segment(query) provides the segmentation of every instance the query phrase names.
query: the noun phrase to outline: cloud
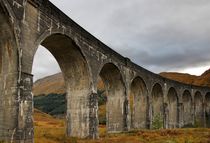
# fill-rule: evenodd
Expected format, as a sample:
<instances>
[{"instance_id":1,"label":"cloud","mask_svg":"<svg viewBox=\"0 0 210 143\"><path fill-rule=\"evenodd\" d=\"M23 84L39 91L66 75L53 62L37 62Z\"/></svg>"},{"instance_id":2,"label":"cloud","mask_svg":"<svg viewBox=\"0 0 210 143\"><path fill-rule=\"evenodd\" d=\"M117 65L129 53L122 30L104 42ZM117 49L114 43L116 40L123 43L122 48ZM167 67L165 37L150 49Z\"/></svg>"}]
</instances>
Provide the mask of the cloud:
<instances>
[{"instance_id":1,"label":"cloud","mask_svg":"<svg viewBox=\"0 0 210 143\"><path fill-rule=\"evenodd\" d=\"M133 0L131 1L125 0L65 0L59 1L55 0L50 0L70 17L96 37L109 46L124 56L128 57L133 61L142 66L154 72L158 73L162 71L183 71L189 68L193 68L197 67L210 65L210 1L208 0L149 0Z\"/></svg>"},{"instance_id":2,"label":"cloud","mask_svg":"<svg viewBox=\"0 0 210 143\"><path fill-rule=\"evenodd\" d=\"M35 81L40 78L60 72L60 68L57 62L51 53L45 48L41 46L40 46L37 51L34 58L34 61L32 69L32 73L34 76L34 81Z\"/></svg>"}]
</instances>

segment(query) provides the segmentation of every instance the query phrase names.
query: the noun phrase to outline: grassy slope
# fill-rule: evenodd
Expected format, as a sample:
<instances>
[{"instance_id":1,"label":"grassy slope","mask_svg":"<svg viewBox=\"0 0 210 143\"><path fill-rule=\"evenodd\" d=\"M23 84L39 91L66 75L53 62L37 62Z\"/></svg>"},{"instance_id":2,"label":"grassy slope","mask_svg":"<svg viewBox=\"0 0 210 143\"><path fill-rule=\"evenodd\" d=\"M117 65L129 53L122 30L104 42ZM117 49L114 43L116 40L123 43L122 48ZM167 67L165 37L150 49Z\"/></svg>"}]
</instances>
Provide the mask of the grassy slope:
<instances>
[{"instance_id":1,"label":"grassy slope","mask_svg":"<svg viewBox=\"0 0 210 143\"><path fill-rule=\"evenodd\" d=\"M198 76L187 74L182 73L170 72L166 72L160 73L161 76L174 80L185 83L199 86L206 86L210 87L210 70L206 70L208 71L205 71L202 75Z\"/></svg>"},{"instance_id":2,"label":"grassy slope","mask_svg":"<svg viewBox=\"0 0 210 143\"><path fill-rule=\"evenodd\" d=\"M62 74L63 73L56 73L58 74L51 75L38 80L34 83L33 88L33 93L35 96L42 95L47 95L52 93L63 94L66 92L65 89L65 85L64 80ZM99 79L98 86L98 90L102 90L104 89L104 85L101 79Z\"/></svg>"},{"instance_id":3,"label":"grassy slope","mask_svg":"<svg viewBox=\"0 0 210 143\"><path fill-rule=\"evenodd\" d=\"M173 80L174 80L189 84L193 84L194 82L197 78L198 77L193 75L181 73L171 72L164 72L159 74L162 76Z\"/></svg>"},{"instance_id":4,"label":"grassy slope","mask_svg":"<svg viewBox=\"0 0 210 143\"><path fill-rule=\"evenodd\" d=\"M108 136L105 132L105 126L100 126L100 139L96 140L79 139L73 138L69 138L65 136L65 122L62 120L56 119L49 115L41 112L37 110L35 110L34 117L35 123L34 121L35 129L35 143L210 143L210 129L187 129L163 130L151 131L147 130L137 131L133 131L125 133L115 134L108 134Z\"/></svg>"},{"instance_id":5,"label":"grassy slope","mask_svg":"<svg viewBox=\"0 0 210 143\"><path fill-rule=\"evenodd\" d=\"M33 93L36 97L36 95L40 95L44 94L46 95L52 93L62 94L65 93L65 86L62 74L61 73L57 73L59 74L56 74L49 76L43 78L38 80L34 83L33 89Z\"/></svg>"}]
</instances>

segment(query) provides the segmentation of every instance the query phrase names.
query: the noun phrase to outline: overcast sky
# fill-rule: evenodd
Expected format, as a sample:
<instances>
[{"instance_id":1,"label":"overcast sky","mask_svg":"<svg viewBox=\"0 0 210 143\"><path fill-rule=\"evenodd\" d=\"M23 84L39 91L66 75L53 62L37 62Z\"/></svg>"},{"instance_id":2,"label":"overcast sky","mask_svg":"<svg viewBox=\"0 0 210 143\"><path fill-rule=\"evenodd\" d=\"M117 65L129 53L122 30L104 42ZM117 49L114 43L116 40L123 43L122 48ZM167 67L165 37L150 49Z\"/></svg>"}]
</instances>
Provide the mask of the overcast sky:
<instances>
[{"instance_id":1,"label":"overcast sky","mask_svg":"<svg viewBox=\"0 0 210 143\"><path fill-rule=\"evenodd\" d=\"M100 40L113 49L124 56L129 58L136 63L143 67L156 73L167 71L187 72L187 73L199 75L206 70L210 68L210 0L49 0L52 2L66 14L76 22ZM52 56L48 51L43 48L39 48L34 59L33 74L35 75L35 79L54 73L59 72L59 68Z\"/></svg>"}]
</instances>

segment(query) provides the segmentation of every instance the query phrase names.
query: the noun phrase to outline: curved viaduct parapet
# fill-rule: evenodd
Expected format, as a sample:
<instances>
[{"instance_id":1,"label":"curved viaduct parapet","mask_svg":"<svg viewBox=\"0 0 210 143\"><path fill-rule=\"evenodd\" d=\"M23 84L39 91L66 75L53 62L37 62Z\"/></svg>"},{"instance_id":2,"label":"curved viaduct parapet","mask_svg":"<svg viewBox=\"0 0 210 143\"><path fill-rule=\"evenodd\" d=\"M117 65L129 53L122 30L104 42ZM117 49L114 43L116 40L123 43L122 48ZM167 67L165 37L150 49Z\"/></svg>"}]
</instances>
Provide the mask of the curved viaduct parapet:
<instances>
[{"instance_id":1,"label":"curved viaduct parapet","mask_svg":"<svg viewBox=\"0 0 210 143\"><path fill-rule=\"evenodd\" d=\"M0 38L0 58L2 62L0 64L0 80L3 84L0 85L1 100L8 108L0 108L0 139L7 141L11 139L32 142L33 140L33 122L31 117L32 111L32 102L31 88L32 84L31 66L33 62L33 56L39 44L43 41L43 45L51 51L58 61L64 75L70 102L69 107L67 107L75 110L69 110L68 121L68 134L72 136L98 138L97 91L97 81L100 75L106 84L108 99L107 107L108 129L109 132L120 131L124 131L131 128L153 127L156 119L160 120L161 128L168 128L181 127L189 125L194 125L201 122L208 127L210 111L210 89L206 87L201 87L185 84L164 78L145 69L134 63L127 58L122 56L110 48L93 36L72 20L56 7L48 0L5 0L0 2L0 30L1 35L5 35ZM62 37L68 36L70 40L66 45L64 38L48 39L51 35L58 34ZM14 104L10 104L5 101L13 101ZM8 112L12 114L7 116L3 114ZM7 78L1 78L8 73ZM7 55L13 57L8 60ZM4 130L6 127L10 132ZM77 101L74 105L73 101ZM76 47L77 50L72 50Z\"/></svg>"}]
</instances>

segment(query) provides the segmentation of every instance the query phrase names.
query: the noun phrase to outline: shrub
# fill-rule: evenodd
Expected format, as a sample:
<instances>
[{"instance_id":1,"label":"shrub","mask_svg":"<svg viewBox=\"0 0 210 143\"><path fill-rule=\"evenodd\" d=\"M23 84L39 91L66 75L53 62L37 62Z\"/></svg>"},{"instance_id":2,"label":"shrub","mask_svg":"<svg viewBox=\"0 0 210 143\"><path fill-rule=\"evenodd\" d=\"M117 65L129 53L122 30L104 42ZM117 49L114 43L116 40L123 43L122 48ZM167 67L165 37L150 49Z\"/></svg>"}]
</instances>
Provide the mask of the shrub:
<instances>
[{"instance_id":1,"label":"shrub","mask_svg":"<svg viewBox=\"0 0 210 143\"><path fill-rule=\"evenodd\" d=\"M104 92L106 91L102 90L99 90L97 91L98 97L98 105L100 106L106 104L107 98Z\"/></svg>"},{"instance_id":2,"label":"shrub","mask_svg":"<svg viewBox=\"0 0 210 143\"><path fill-rule=\"evenodd\" d=\"M45 95L35 96L34 99L34 107L42 111L51 115L62 115L66 113L66 108L67 104L66 99L66 95L64 94L56 94L50 93L52 94Z\"/></svg>"},{"instance_id":3,"label":"shrub","mask_svg":"<svg viewBox=\"0 0 210 143\"><path fill-rule=\"evenodd\" d=\"M155 129L159 129L163 128L163 118L161 114L156 114L153 119L152 124L152 128Z\"/></svg>"}]
</instances>

